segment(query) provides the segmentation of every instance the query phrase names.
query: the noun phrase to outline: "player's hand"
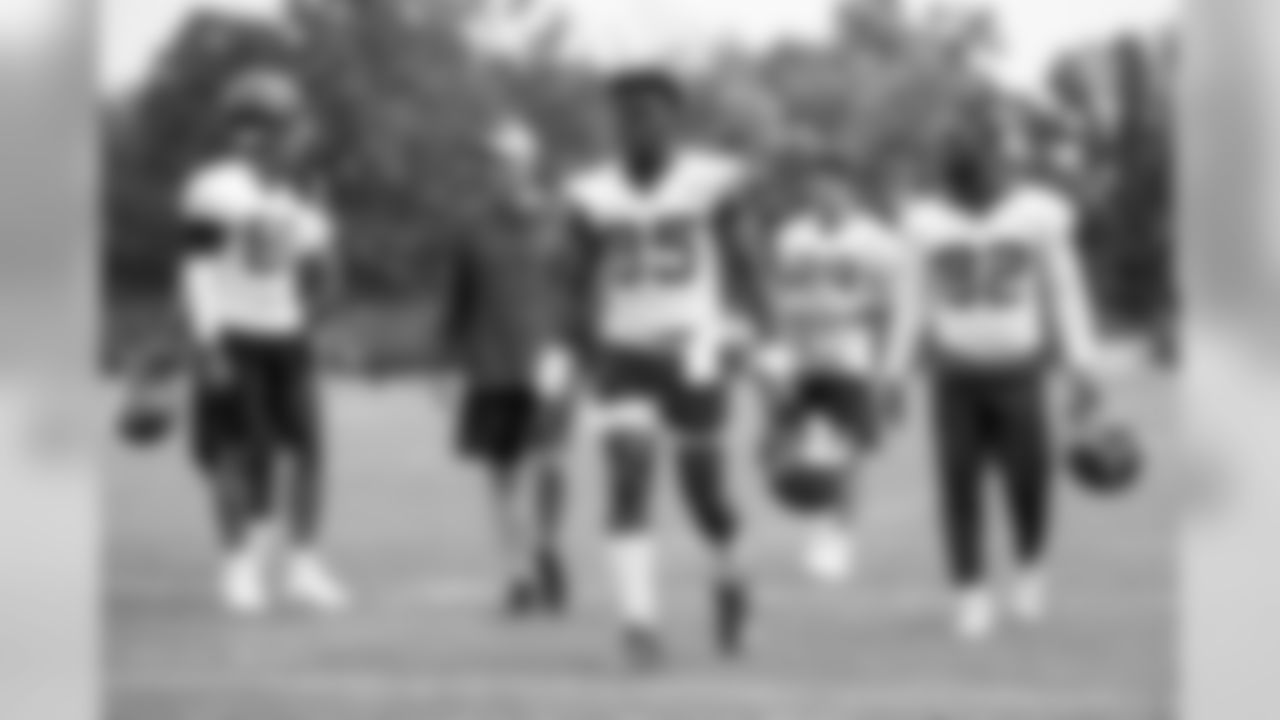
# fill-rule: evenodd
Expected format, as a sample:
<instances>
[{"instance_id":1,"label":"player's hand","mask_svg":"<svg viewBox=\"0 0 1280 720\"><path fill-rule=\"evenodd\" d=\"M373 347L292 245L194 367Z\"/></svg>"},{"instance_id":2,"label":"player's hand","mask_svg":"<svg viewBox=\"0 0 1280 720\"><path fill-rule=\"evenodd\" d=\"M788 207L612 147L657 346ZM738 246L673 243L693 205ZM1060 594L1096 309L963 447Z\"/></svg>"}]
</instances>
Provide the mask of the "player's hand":
<instances>
[{"instance_id":1,"label":"player's hand","mask_svg":"<svg viewBox=\"0 0 1280 720\"><path fill-rule=\"evenodd\" d=\"M563 348L556 346L542 349L535 362L534 375L534 384L538 391L544 398L559 399L567 395L573 383L574 365L571 355Z\"/></svg>"},{"instance_id":2,"label":"player's hand","mask_svg":"<svg viewBox=\"0 0 1280 720\"><path fill-rule=\"evenodd\" d=\"M1075 426L1086 425L1102 414L1103 407L1103 394L1100 383L1096 379L1084 374L1077 373L1069 376L1067 381L1066 400L1066 412L1069 423Z\"/></svg>"},{"instance_id":3,"label":"player's hand","mask_svg":"<svg viewBox=\"0 0 1280 720\"><path fill-rule=\"evenodd\" d=\"M877 413L884 423L890 427L899 425L905 415L906 399L906 391L901 383L891 382L884 382L877 387L875 400Z\"/></svg>"},{"instance_id":4,"label":"player's hand","mask_svg":"<svg viewBox=\"0 0 1280 720\"><path fill-rule=\"evenodd\" d=\"M714 383L719 369L719 359L720 350L715 343L694 341L687 350L684 360L684 369L686 378L690 384L701 387L710 385Z\"/></svg>"},{"instance_id":5,"label":"player's hand","mask_svg":"<svg viewBox=\"0 0 1280 720\"><path fill-rule=\"evenodd\" d=\"M222 387L230 383L232 378L231 364L225 352L220 348L209 347L200 349L196 357L196 373L198 381L203 384L214 387Z\"/></svg>"}]
</instances>

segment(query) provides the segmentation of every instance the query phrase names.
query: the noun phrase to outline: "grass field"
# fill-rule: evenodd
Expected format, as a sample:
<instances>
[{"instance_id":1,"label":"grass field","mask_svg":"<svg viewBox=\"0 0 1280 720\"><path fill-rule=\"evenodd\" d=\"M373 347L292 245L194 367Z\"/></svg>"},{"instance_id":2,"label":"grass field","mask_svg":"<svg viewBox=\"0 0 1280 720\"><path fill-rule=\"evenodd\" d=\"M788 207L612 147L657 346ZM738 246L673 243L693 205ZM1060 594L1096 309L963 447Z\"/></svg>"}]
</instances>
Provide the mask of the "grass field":
<instances>
[{"instance_id":1,"label":"grass field","mask_svg":"<svg viewBox=\"0 0 1280 720\"><path fill-rule=\"evenodd\" d=\"M1121 397L1147 435L1152 463L1145 489L1121 502L1102 502L1062 485L1055 614L1043 628L1010 628L987 647L961 647L949 636L928 461L919 427L910 427L876 468L865 489L864 567L850 588L818 588L799 570L797 529L767 504L745 460L739 474L750 523L750 556L759 581L759 620L750 657L726 667L711 653L699 554L672 502L664 508L670 667L654 677L632 677L620 662L604 574L597 473L585 448L575 476L572 539L579 599L571 617L549 624L512 625L496 617L484 487L449 454L449 418L425 384L333 385L330 398L336 459L331 540L335 555L360 594L357 611L327 623L290 614L245 623L224 618L213 603L211 532L200 489L176 446L148 455L117 452L109 492L107 702L112 720L900 720L1166 720L1173 717L1176 643L1174 536L1180 486L1170 399L1163 379L1126 380ZM750 433L734 433L745 451Z\"/></svg>"}]
</instances>

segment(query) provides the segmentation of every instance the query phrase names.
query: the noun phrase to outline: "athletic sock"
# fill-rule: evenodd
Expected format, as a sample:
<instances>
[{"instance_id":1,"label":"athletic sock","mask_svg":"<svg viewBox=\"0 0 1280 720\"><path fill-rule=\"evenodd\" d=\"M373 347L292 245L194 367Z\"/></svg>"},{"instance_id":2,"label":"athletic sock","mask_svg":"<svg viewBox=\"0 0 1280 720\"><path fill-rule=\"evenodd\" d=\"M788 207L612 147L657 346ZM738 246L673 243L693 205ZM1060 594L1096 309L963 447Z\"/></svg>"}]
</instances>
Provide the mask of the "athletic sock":
<instances>
[{"instance_id":1,"label":"athletic sock","mask_svg":"<svg viewBox=\"0 0 1280 720\"><path fill-rule=\"evenodd\" d=\"M628 628L652 628L657 624L659 612L656 583L656 550L652 537L646 533L633 533L613 540L612 551L612 567L618 600L623 622Z\"/></svg>"}]
</instances>

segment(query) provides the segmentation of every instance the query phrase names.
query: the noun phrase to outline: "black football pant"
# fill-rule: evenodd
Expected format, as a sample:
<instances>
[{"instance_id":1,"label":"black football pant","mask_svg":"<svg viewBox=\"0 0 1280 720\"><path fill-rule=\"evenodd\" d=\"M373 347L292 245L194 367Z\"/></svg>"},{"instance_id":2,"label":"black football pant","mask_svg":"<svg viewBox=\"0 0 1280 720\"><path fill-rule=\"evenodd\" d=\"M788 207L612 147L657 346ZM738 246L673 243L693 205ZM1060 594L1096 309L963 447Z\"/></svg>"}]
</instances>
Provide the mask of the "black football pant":
<instances>
[{"instance_id":1,"label":"black football pant","mask_svg":"<svg viewBox=\"0 0 1280 720\"><path fill-rule=\"evenodd\" d=\"M1045 556L1049 539L1052 508L1050 442L1046 412L1046 375L1037 365L1017 368L946 370L939 373L934 388L934 427L939 486L938 490L944 546L951 580L961 588L985 581L986 563L983 550L988 520L983 500L988 481L996 483L1011 519L1016 558L1023 567L1036 564Z\"/></svg>"},{"instance_id":2,"label":"black football pant","mask_svg":"<svg viewBox=\"0 0 1280 720\"><path fill-rule=\"evenodd\" d=\"M676 472L681 498L697 533L715 549L733 546L739 534L739 519L731 494L719 437L727 403L726 389L717 385L705 387L691 386L685 379L678 363L672 358L657 354L614 352L600 361L600 391L606 401L633 400L650 401L677 437ZM613 533L624 535L648 530L659 477L657 442L643 434L625 431L610 434L604 445L611 483L608 510L609 526Z\"/></svg>"},{"instance_id":3,"label":"black football pant","mask_svg":"<svg viewBox=\"0 0 1280 720\"><path fill-rule=\"evenodd\" d=\"M238 544L247 528L273 514L278 495L283 495L290 531L296 541L309 544L319 532L324 504L317 392L310 349L302 338L269 338L234 335L225 339L222 348L229 375L219 384L200 383L195 401L195 452L197 460L212 477L222 532L228 544ZM290 475L288 484L277 482L284 458Z\"/></svg>"}]
</instances>

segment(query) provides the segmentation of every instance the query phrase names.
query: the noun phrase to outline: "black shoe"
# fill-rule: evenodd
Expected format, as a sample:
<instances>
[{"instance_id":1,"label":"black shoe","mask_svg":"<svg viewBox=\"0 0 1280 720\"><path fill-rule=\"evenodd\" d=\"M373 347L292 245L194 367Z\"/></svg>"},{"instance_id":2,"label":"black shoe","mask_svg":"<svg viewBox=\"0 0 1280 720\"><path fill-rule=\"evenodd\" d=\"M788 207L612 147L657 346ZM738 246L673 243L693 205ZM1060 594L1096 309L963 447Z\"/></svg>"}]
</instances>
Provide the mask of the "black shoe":
<instances>
[{"instance_id":1,"label":"black shoe","mask_svg":"<svg viewBox=\"0 0 1280 720\"><path fill-rule=\"evenodd\" d=\"M624 630L623 640L624 650L628 664L634 669L641 671L652 671L663 664L663 652L661 642L657 633L654 629L645 627L631 627Z\"/></svg>"},{"instance_id":2,"label":"black shoe","mask_svg":"<svg viewBox=\"0 0 1280 720\"><path fill-rule=\"evenodd\" d=\"M539 604L539 595L537 587L532 582L522 581L513 583L507 588L503 603L504 614L510 618L517 619L526 617L537 611Z\"/></svg>"},{"instance_id":3,"label":"black shoe","mask_svg":"<svg viewBox=\"0 0 1280 720\"><path fill-rule=\"evenodd\" d=\"M537 562L537 580L541 608L554 615L560 615L567 611L570 596L567 576L564 564L558 552L546 551L539 555Z\"/></svg>"},{"instance_id":4,"label":"black shoe","mask_svg":"<svg viewBox=\"0 0 1280 720\"><path fill-rule=\"evenodd\" d=\"M724 581L716 587L714 595L715 629L717 646L722 654L729 657L736 657L742 653L745 642L745 634L750 621L751 609L750 594L746 585L740 580Z\"/></svg>"}]
</instances>

